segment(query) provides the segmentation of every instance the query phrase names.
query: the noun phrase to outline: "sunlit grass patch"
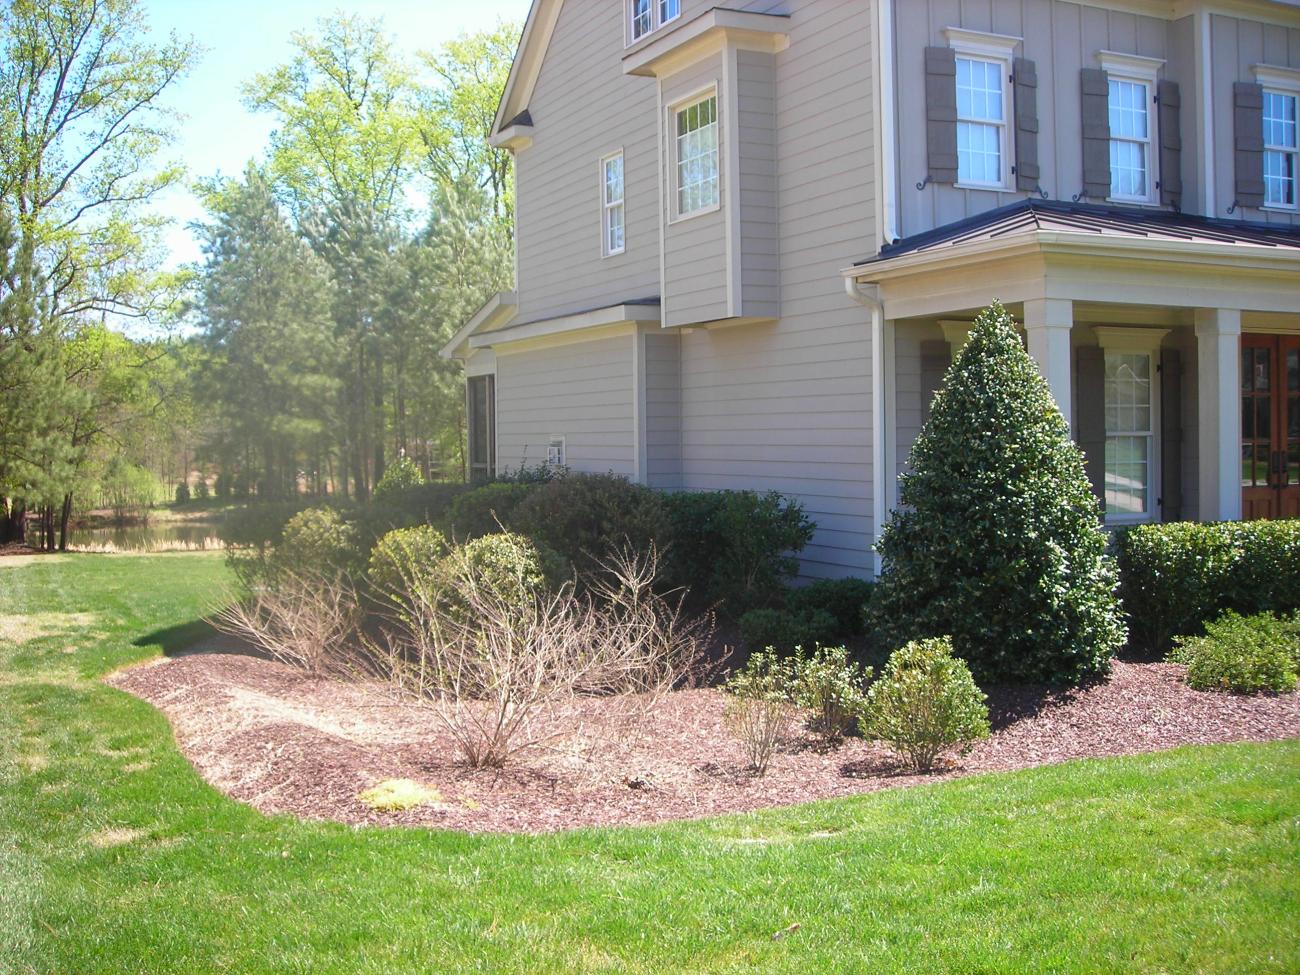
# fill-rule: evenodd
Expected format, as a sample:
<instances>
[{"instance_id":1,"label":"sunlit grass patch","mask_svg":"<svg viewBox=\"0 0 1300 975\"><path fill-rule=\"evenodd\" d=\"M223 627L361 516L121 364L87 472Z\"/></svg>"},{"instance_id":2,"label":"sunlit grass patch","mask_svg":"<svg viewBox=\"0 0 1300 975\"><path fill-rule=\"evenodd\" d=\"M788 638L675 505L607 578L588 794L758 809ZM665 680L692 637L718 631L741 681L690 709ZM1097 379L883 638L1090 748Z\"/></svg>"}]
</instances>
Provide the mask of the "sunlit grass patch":
<instances>
[{"instance_id":1,"label":"sunlit grass patch","mask_svg":"<svg viewBox=\"0 0 1300 975\"><path fill-rule=\"evenodd\" d=\"M34 613L30 614L0 614L0 643L8 643L20 646L35 640L57 635L74 633L90 629L98 619L95 613Z\"/></svg>"},{"instance_id":2,"label":"sunlit grass patch","mask_svg":"<svg viewBox=\"0 0 1300 975\"><path fill-rule=\"evenodd\" d=\"M409 779L389 779L381 782L375 786L360 793L358 799L377 811L400 811L426 805L434 805L444 803L443 795L435 788L421 784Z\"/></svg>"}]
</instances>

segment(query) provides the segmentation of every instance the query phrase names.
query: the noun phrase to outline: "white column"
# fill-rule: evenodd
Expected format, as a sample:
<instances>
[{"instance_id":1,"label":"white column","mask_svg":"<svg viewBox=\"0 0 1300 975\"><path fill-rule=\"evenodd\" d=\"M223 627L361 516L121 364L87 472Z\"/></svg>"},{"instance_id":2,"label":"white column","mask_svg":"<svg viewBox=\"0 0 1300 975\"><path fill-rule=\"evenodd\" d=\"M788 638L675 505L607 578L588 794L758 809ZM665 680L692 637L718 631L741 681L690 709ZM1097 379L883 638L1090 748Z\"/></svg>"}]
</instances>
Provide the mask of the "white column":
<instances>
[{"instance_id":1,"label":"white column","mask_svg":"<svg viewBox=\"0 0 1300 975\"><path fill-rule=\"evenodd\" d=\"M1024 323L1027 335L1028 349L1048 383L1059 409L1072 429L1072 380L1070 335L1073 324L1072 301L1067 299L1035 299L1024 302Z\"/></svg>"},{"instance_id":2,"label":"white column","mask_svg":"<svg viewBox=\"0 0 1300 975\"><path fill-rule=\"evenodd\" d=\"M1238 520L1241 516L1241 480L1240 357L1241 311L1236 309L1196 309L1198 422L1199 516L1201 520Z\"/></svg>"}]
</instances>

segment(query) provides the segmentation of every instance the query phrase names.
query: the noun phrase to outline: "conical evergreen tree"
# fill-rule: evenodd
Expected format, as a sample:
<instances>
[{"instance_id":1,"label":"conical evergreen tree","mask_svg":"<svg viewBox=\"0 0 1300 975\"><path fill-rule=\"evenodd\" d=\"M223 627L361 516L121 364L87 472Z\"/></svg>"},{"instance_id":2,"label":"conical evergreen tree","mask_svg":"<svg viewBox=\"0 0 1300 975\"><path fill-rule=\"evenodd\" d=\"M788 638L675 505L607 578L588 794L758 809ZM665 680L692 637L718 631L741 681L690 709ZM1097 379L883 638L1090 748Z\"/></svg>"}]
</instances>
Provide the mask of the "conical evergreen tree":
<instances>
[{"instance_id":1,"label":"conical evergreen tree","mask_svg":"<svg viewBox=\"0 0 1300 975\"><path fill-rule=\"evenodd\" d=\"M887 526L879 545L884 564L874 603L878 627L897 645L914 638L951 635L956 650L982 678L1074 683L1107 670L1111 656L1126 638L1115 589L1117 578L1079 448L1070 440L1068 426L1053 400L1047 384L1022 345L1010 315L997 303L979 315L967 343L949 370L911 454L912 472L902 478L901 507Z\"/></svg>"}]
</instances>

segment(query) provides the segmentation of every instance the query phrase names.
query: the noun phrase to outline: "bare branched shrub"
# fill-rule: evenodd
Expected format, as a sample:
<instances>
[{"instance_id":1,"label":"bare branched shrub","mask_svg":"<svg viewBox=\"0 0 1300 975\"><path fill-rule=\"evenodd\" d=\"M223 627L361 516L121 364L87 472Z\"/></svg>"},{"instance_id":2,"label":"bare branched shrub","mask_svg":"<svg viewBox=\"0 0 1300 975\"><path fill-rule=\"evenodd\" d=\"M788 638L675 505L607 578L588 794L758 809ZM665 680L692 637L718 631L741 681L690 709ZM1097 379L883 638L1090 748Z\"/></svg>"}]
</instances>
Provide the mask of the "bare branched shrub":
<instances>
[{"instance_id":1,"label":"bare branched shrub","mask_svg":"<svg viewBox=\"0 0 1300 975\"><path fill-rule=\"evenodd\" d=\"M463 759L473 767L501 766L524 751L573 735L585 721L582 699L597 695L618 695L630 712L644 713L662 693L686 680L702 655L708 636L707 623L687 622L679 606L653 593L658 561L654 554L618 557L609 564L607 578L588 595L579 594L571 582L551 593L542 587L518 586L518 580L460 546L442 560L440 576L449 588L440 594L426 586L402 585L389 589L386 601L394 605L380 638L367 642L378 668L407 699L429 710L448 732Z\"/></svg>"},{"instance_id":2,"label":"bare branched shrub","mask_svg":"<svg viewBox=\"0 0 1300 975\"><path fill-rule=\"evenodd\" d=\"M274 585L253 588L247 598L233 602L215 614L211 620L219 630L246 640L275 659L317 676L336 676L351 673L353 669L359 613L356 595L348 578L337 573L299 570L284 570L277 575Z\"/></svg>"}]
</instances>

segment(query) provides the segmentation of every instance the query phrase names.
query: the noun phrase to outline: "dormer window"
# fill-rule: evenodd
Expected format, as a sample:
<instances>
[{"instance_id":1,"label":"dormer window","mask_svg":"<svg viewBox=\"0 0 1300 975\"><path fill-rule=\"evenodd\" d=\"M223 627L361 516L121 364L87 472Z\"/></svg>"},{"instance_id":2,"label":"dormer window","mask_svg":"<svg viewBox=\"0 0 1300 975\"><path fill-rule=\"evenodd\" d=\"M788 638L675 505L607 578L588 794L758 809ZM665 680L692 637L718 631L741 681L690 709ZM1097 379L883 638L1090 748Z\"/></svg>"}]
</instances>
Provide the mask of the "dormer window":
<instances>
[{"instance_id":1,"label":"dormer window","mask_svg":"<svg viewBox=\"0 0 1300 975\"><path fill-rule=\"evenodd\" d=\"M678 17L680 13L680 0L628 0L630 42L636 41Z\"/></svg>"}]
</instances>

